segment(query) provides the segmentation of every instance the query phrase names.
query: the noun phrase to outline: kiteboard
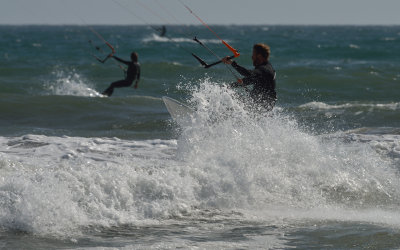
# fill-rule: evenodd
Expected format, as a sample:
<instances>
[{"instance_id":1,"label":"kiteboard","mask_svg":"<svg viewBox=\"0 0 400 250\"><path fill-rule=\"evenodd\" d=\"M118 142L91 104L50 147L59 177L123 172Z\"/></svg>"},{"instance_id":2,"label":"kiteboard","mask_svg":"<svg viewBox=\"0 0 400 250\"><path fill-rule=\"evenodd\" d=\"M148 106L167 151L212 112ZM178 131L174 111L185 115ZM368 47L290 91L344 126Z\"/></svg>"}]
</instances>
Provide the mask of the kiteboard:
<instances>
[{"instance_id":1,"label":"kiteboard","mask_svg":"<svg viewBox=\"0 0 400 250\"><path fill-rule=\"evenodd\" d=\"M189 120L194 113L195 111L191 108L187 106L172 98L163 95L162 99L169 113L174 120L178 122L183 121L189 121Z\"/></svg>"}]
</instances>

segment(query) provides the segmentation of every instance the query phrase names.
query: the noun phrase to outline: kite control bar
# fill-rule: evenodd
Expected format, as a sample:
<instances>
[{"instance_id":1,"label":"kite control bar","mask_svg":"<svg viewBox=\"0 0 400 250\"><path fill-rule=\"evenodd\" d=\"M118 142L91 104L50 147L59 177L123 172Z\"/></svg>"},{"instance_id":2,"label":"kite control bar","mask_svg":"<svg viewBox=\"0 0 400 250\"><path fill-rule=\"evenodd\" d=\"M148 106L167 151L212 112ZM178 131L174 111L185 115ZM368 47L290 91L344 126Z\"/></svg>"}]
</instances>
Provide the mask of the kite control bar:
<instances>
[{"instance_id":1,"label":"kite control bar","mask_svg":"<svg viewBox=\"0 0 400 250\"><path fill-rule=\"evenodd\" d=\"M192 56L196 58L204 68L209 68L222 62L222 60L220 60L210 64L208 64L203 60L193 53L192 52ZM232 59L236 57L233 55L231 56L229 56L228 59Z\"/></svg>"},{"instance_id":2,"label":"kite control bar","mask_svg":"<svg viewBox=\"0 0 400 250\"><path fill-rule=\"evenodd\" d=\"M222 60L220 60L210 64L208 64L203 60L199 57L193 53L191 53L193 57L195 57L200 63L205 68L209 68L222 62ZM196 37L194 37L193 40L195 41L205 48L209 50L211 50L206 46ZM234 55L228 57L228 59L232 59L240 55L236 50L232 48L232 52L235 51Z\"/></svg>"},{"instance_id":3,"label":"kite control bar","mask_svg":"<svg viewBox=\"0 0 400 250\"><path fill-rule=\"evenodd\" d=\"M103 59L100 58L95 55L92 55L95 59L102 63L104 63L115 54L115 50L112 45L107 42L104 43L111 49L111 52ZM95 46L94 45L90 39L89 42L96 50L97 50L103 53L104 53L100 47L99 46Z\"/></svg>"}]
</instances>

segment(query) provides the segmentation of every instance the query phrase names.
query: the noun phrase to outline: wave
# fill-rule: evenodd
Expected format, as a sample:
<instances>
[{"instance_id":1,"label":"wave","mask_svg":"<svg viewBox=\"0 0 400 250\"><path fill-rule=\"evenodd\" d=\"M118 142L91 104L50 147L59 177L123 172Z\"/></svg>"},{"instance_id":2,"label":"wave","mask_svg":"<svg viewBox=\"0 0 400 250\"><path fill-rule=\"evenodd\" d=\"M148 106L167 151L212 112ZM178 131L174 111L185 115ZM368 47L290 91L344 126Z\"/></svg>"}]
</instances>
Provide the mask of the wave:
<instances>
[{"instance_id":1,"label":"wave","mask_svg":"<svg viewBox=\"0 0 400 250\"><path fill-rule=\"evenodd\" d=\"M400 134L362 134L354 133L355 131L346 136L347 141L348 140L360 142L367 143L378 152L382 155L386 155L389 158L396 159L397 162L400 163Z\"/></svg>"},{"instance_id":2,"label":"wave","mask_svg":"<svg viewBox=\"0 0 400 250\"><path fill-rule=\"evenodd\" d=\"M356 108L365 109L365 108L372 109L391 110L395 111L400 109L400 102L384 103L351 103L335 104L333 105L322 102L317 102L313 101L299 106L300 108L318 110L324 110L345 109L352 109Z\"/></svg>"},{"instance_id":3,"label":"wave","mask_svg":"<svg viewBox=\"0 0 400 250\"><path fill-rule=\"evenodd\" d=\"M146 43L151 42L166 42L185 43L196 43L192 38L178 37L173 38L165 37L166 36L163 37L153 33L151 36L143 39L142 42ZM201 39L201 42L206 43L218 44L222 42L218 39ZM228 44L230 41L227 40Z\"/></svg>"},{"instance_id":4,"label":"wave","mask_svg":"<svg viewBox=\"0 0 400 250\"><path fill-rule=\"evenodd\" d=\"M0 137L2 148L0 152L0 165L4 177L0 182L0 227L39 234L51 234L61 236L65 234L74 235L76 230L82 227L94 225L103 226L108 226L120 223L140 223L140 218L144 217L150 203L145 201L162 199L164 191L159 178L151 174L153 166L147 163L145 159L150 157L154 161L161 159L166 162L171 157L170 148L177 144L173 141L152 140L146 141L127 141L116 139L68 137L51 137L36 135L27 135L20 137ZM147 196L154 192L155 196Z\"/></svg>"}]
</instances>

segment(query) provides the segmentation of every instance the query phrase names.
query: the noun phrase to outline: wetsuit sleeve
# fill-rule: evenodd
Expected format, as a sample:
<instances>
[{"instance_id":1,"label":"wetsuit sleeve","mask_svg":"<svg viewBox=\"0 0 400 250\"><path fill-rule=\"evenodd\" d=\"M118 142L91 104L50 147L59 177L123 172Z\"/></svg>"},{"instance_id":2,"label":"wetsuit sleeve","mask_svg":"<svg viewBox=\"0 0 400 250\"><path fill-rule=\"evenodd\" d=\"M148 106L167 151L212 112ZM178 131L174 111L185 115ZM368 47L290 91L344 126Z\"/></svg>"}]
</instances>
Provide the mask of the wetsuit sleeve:
<instances>
[{"instance_id":1,"label":"wetsuit sleeve","mask_svg":"<svg viewBox=\"0 0 400 250\"><path fill-rule=\"evenodd\" d=\"M126 65L129 65L131 63L128 61L126 61L116 56L113 56L114 59Z\"/></svg>"},{"instance_id":2,"label":"wetsuit sleeve","mask_svg":"<svg viewBox=\"0 0 400 250\"><path fill-rule=\"evenodd\" d=\"M243 81L243 85L245 86L256 83L257 82L262 82L263 80L262 72L258 69L253 70L249 70L239 65L235 62L234 61L231 65L242 75L244 76ZM234 87L236 86L231 85Z\"/></svg>"},{"instance_id":3,"label":"wetsuit sleeve","mask_svg":"<svg viewBox=\"0 0 400 250\"><path fill-rule=\"evenodd\" d=\"M237 72L246 77L251 75L251 71L239 65L234 61L233 61L231 65L234 67Z\"/></svg>"}]
</instances>

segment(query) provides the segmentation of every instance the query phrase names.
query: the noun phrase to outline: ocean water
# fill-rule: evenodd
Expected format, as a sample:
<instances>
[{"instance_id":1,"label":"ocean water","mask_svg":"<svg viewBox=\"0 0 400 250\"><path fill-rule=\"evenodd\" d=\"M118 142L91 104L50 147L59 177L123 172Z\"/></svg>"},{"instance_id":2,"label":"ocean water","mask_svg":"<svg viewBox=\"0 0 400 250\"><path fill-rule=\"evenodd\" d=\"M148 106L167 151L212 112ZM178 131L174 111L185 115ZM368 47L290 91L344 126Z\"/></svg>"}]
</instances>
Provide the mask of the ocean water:
<instances>
[{"instance_id":1,"label":"ocean water","mask_svg":"<svg viewBox=\"0 0 400 250\"><path fill-rule=\"evenodd\" d=\"M217 59L190 39L194 34L220 56L229 55L229 51L203 26L167 26L167 37L160 37L146 26L92 26L96 31L115 47L119 57L128 59L131 51L137 51L142 68L142 78L138 88L117 88L111 98L100 95L110 82L124 78L123 72L112 59L101 65L92 55L104 58L110 49L86 26L0 26L0 249L207 249L395 249L400 247L400 26L214 26L214 30L242 54L236 62L251 69L251 48L254 43L263 42L271 45L271 61L277 72L278 103L272 113L265 114L247 108L245 91L226 88L235 78L223 64L206 70L189 54L195 53L209 63ZM184 123L173 122L161 99L162 95L175 98L196 110L192 118Z\"/></svg>"}]
</instances>

